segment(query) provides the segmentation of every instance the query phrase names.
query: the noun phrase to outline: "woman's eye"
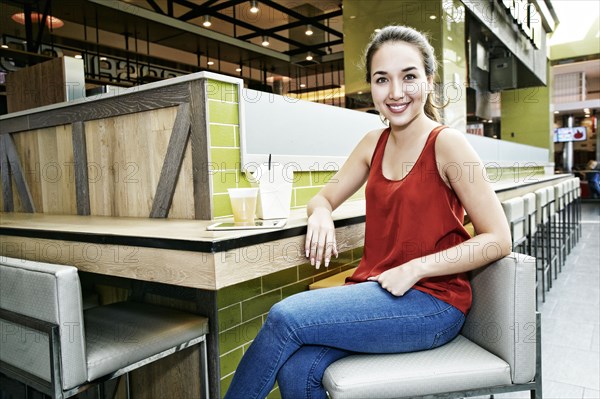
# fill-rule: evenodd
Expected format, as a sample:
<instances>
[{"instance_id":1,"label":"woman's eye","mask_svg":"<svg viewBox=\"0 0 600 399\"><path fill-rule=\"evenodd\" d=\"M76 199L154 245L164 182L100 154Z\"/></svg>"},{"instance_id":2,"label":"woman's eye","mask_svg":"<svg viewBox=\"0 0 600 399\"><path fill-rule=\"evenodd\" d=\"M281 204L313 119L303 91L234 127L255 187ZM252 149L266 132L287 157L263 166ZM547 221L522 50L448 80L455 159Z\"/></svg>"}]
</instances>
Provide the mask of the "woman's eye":
<instances>
[{"instance_id":1,"label":"woman's eye","mask_svg":"<svg viewBox=\"0 0 600 399\"><path fill-rule=\"evenodd\" d=\"M378 83L378 84L387 82L387 78L381 77L380 77L376 79L376 83Z\"/></svg>"},{"instance_id":2,"label":"woman's eye","mask_svg":"<svg viewBox=\"0 0 600 399\"><path fill-rule=\"evenodd\" d=\"M416 79L416 76L412 74L407 74L409 75L406 75L404 79L407 80L412 80Z\"/></svg>"}]
</instances>

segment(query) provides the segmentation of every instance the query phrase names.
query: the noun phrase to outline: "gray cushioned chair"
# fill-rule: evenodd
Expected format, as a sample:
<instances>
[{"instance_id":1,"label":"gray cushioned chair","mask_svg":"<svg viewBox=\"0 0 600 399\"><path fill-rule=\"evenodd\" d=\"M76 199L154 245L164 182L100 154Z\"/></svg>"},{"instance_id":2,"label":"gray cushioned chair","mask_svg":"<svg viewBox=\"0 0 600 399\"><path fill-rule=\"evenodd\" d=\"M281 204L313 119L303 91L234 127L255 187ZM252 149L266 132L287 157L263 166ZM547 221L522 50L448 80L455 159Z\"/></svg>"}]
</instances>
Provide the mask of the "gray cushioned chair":
<instances>
[{"instance_id":1,"label":"gray cushioned chair","mask_svg":"<svg viewBox=\"0 0 600 399\"><path fill-rule=\"evenodd\" d=\"M323 383L332 399L367 398L464 397L506 392L530 390L531 397L542 398L540 335L540 319L535 310L535 258L515 253L505 258L472 272L473 304L460 335L444 346L431 350L402 354L360 354L341 359L328 367L323 378Z\"/></svg>"},{"instance_id":2,"label":"gray cushioned chair","mask_svg":"<svg viewBox=\"0 0 600 399\"><path fill-rule=\"evenodd\" d=\"M158 306L132 302L122 302L83 310L79 277L75 267L36 262L0 256L0 329L2 336L0 355L0 371L6 375L53 397L60 398L72 396L94 385L125 374L146 364L193 345L199 344L204 396L208 397L207 363L205 338L208 331L208 319L196 315Z\"/></svg>"}]
</instances>

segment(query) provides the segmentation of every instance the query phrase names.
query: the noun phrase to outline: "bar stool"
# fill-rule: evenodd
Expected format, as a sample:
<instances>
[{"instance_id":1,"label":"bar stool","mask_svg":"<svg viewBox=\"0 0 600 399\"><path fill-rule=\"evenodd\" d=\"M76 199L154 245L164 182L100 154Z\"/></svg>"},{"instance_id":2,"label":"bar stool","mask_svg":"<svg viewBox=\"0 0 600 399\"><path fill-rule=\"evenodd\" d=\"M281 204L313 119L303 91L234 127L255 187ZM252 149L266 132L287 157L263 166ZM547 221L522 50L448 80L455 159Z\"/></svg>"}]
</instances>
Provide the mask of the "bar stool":
<instances>
[{"instance_id":1,"label":"bar stool","mask_svg":"<svg viewBox=\"0 0 600 399\"><path fill-rule=\"evenodd\" d=\"M536 239L538 235L538 227L536 219L537 208L536 205L536 195L533 193L528 193L522 196L524 205L525 223L525 229L527 240L527 246L526 251L528 255L533 256L536 260L536 309L537 307L537 295L541 281L542 301L545 302L546 280L543 276L543 272L541 278L538 278L538 273L540 269L540 260L537 256L538 242Z\"/></svg>"},{"instance_id":2,"label":"bar stool","mask_svg":"<svg viewBox=\"0 0 600 399\"><path fill-rule=\"evenodd\" d=\"M526 220L524 208L524 200L520 197L516 197L502 202L502 206L507 220L510 225L512 240L513 251L522 253L526 250L527 240L525 226L525 220Z\"/></svg>"},{"instance_id":3,"label":"bar stool","mask_svg":"<svg viewBox=\"0 0 600 399\"><path fill-rule=\"evenodd\" d=\"M121 375L125 376L127 397L129 397L128 373L149 363L194 345L199 345L203 397L209 398L206 348L207 318L173 309L143 303L123 302L83 310L80 281L75 267L59 265L2 257L0 261L0 326L3 334L0 355L0 372L54 398L68 398Z\"/></svg>"},{"instance_id":4,"label":"bar stool","mask_svg":"<svg viewBox=\"0 0 600 399\"><path fill-rule=\"evenodd\" d=\"M567 244L568 238L566 222L566 210L565 187L563 182L553 185L555 199L556 211L556 218L554 226L554 232L556 239L557 250L559 254L559 260L558 262L559 268L560 273L566 261L567 251Z\"/></svg>"},{"instance_id":5,"label":"bar stool","mask_svg":"<svg viewBox=\"0 0 600 399\"><path fill-rule=\"evenodd\" d=\"M574 246L574 231L573 212L574 202L574 179L569 179L564 182L565 213L566 226L567 234L567 250L569 254Z\"/></svg>"},{"instance_id":6,"label":"bar stool","mask_svg":"<svg viewBox=\"0 0 600 399\"><path fill-rule=\"evenodd\" d=\"M536 222L538 229L535 239L536 245L536 258L540 260L539 269L542 275L542 286L545 287L545 290L549 291L552 286L552 275L549 234L548 230L549 224L549 210L547 190L544 188L540 188L534 192L536 199Z\"/></svg>"},{"instance_id":7,"label":"bar stool","mask_svg":"<svg viewBox=\"0 0 600 399\"><path fill-rule=\"evenodd\" d=\"M574 192L575 196L574 200L575 206L575 222L576 232L575 239L577 244L581 236L581 182L579 177L575 177L574 180L575 188Z\"/></svg>"},{"instance_id":8,"label":"bar stool","mask_svg":"<svg viewBox=\"0 0 600 399\"><path fill-rule=\"evenodd\" d=\"M573 185L570 178L569 180L563 182L564 195L565 209L565 223L567 239L566 243L567 249L567 254L571 254L570 253L574 246L573 240L572 229L572 225L571 212L573 200L573 194L572 189Z\"/></svg>"},{"instance_id":9,"label":"bar stool","mask_svg":"<svg viewBox=\"0 0 600 399\"><path fill-rule=\"evenodd\" d=\"M549 247L550 265L554 268L552 275L554 279L557 279L560 265L560 249L556 232L556 221L557 217L556 206L556 200L553 186L549 186L545 188L547 192L548 224L548 228L547 230L549 242Z\"/></svg>"}]
</instances>

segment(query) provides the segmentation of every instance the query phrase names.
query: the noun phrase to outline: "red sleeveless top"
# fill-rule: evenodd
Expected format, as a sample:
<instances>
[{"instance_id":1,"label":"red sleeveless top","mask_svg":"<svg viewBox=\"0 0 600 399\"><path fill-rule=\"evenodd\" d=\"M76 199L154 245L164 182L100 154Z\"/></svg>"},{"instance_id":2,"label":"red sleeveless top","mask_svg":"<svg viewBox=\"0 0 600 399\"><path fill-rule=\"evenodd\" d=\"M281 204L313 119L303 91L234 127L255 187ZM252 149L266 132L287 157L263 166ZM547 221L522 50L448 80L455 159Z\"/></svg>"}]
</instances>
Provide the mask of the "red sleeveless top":
<instances>
[{"instance_id":1,"label":"red sleeveless top","mask_svg":"<svg viewBox=\"0 0 600 399\"><path fill-rule=\"evenodd\" d=\"M390 133L389 127L381 134L373 154L366 189L366 221L364 253L356 271L346 282L351 283L365 282L368 277L376 276L389 269L403 264L410 260L451 248L467 240L470 236L463 226L464 216L464 209L454 191L449 188L442 179L437 168L435 153L435 140L445 126L440 126L431 131L419 157L408 174L402 180L389 180L383 175L382 166L383 155ZM470 307L472 298L470 284L466 273L425 278L417 282L414 288L427 293L455 307L466 314ZM443 260L452 261L453 253L449 251Z\"/></svg>"}]
</instances>

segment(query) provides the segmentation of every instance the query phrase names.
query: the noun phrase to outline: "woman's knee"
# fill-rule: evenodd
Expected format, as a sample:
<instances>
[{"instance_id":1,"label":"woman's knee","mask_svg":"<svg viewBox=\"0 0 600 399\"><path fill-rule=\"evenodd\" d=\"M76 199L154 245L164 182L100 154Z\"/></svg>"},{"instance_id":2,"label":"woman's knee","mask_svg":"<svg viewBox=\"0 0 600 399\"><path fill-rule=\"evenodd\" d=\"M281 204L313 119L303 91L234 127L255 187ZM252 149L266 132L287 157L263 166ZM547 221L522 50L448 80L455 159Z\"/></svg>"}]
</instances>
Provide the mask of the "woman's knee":
<instances>
[{"instance_id":1,"label":"woman's knee","mask_svg":"<svg viewBox=\"0 0 600 399\"><path fill-rule=\"evenodd\" d=\"M288 297L272 306L268 314L265 324L281 329L285 327L292 327L293 330L294 321L298 316L298 305L294 302L296 302L292 297Z\"/></svg>"}]
</instances>

